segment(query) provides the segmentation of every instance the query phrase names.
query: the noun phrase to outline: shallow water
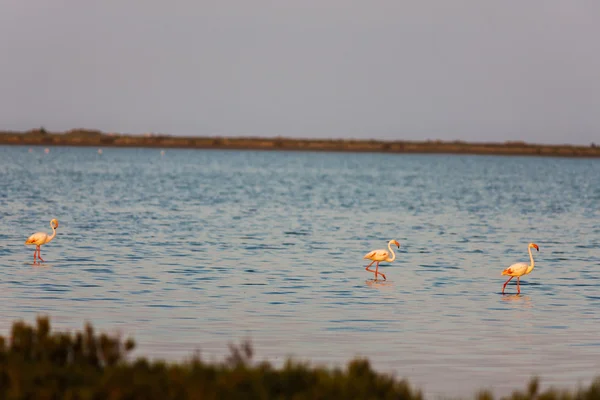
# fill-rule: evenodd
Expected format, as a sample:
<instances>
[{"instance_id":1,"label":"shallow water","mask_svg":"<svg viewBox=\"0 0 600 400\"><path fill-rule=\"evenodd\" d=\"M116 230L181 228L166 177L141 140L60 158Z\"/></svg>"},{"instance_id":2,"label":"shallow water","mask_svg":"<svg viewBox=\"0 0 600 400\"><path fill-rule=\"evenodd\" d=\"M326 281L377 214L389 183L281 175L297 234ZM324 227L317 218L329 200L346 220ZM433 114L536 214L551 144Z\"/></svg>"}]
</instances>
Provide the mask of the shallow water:
<instances>
[{"instance_id":1,"label":"shallow water","mask_svg":"<svg viewBox=\"0 0 600 400\"><path fill-rule=\"evenodd\" d=\"M547 158L329 153L167 150L162 157L158 149L109 149L52 147L47 155L38 147L0 147L0 314L0 332L7 335L14 319L33 321L38 314L50 314L55 329L80 329L87 320L103 330L131 335L139 342L136 354L182 361L198 348L204 358L221 358L228 353L227 343L251 338L258 358L280 363L288 356L321 364L343 365L354 356L367 356L378 370L393 372L431 395L469 395L486 386L501 394L523 387L533 374L542 377L542 385L574 386L600 374L600 160ZM539 245L534 272L522 279L520 297L511 281L504 296L500 293L504 278L499 272L514 262L526 261L529 241ZM396 261L379 267L389 280L376 283L365 269L364 253L385 246L391 238L401 242ZM27 236L38 231L50 232L49 219L60 220L57 239L42 247L43 266L33 266L33 248L23 246Z\"/></svg>"}]
</instances>

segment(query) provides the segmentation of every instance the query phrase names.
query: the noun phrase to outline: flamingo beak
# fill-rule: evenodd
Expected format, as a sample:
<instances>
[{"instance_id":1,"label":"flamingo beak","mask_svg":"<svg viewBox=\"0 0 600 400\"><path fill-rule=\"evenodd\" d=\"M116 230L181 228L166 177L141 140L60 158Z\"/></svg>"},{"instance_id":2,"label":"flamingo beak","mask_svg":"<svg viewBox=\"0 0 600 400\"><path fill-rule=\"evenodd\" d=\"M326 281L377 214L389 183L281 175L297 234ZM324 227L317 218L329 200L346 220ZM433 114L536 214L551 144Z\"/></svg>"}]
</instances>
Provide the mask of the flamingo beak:
<instances>
[{"instance_id":1,"label":"flamingo beak","mask_svg":"<svg viewBox=\"0 0 600 400\"><path fill-rule=\"evenodd\" d=\"M395 243L399 249L400 245L396 240Z\"/></svg>"},{"instance_id":2,"label":"flamingo beak","mask_svg":"<svg viewBox=\"0 0 600 400\"><path fill-rule=\"evenodd\" d=\"M537 251L539 251L539 248L537 244L536 244L531 245L535 248L536 248Z\"/></svg>"}]
</instances>

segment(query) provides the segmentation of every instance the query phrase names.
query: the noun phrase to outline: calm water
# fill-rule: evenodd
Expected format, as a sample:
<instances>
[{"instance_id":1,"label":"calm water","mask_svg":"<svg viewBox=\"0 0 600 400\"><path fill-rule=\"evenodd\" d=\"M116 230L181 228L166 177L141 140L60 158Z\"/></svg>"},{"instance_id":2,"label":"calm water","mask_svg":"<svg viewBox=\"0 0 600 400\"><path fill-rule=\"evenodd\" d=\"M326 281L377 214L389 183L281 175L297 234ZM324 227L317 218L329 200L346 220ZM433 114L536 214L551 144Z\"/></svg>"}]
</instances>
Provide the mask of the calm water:
<instances>
[{"instance_id":1,"label":"calm water","mask_svg":"<svg viewBox=\"0 0 600 400\"><path fill-rule=\"evenodd\" d=\"M49 314L56 329L80 329L87 319L103 330L135 336L139 346L135 354L180 361L199 348L204 358L221 358L228 353L227 343L251 338L258 358L280 363L289 355L321 364L342 365L355 356L369 356L376 368L405 377L428 394L469 395L486 386L501 394L523 386L533 374L540 375L544 386L585 384L600 371L600 160L464 156L300 153L169 150L162 157L157 149L105 149L100 156L95 148L53 148L45 155L42 148L0 147L0 332L5 335L16 318L33 322L37 314ZM539 244L535 270L522 281L520 297L511 281L504 296L500 293L504 279L499 272L513 262L528 261L527 245L530 241ZM396 262L380 265L389 281L374 283L362 255L373 249L385 248L391 238L402 243ZM61 221L56 240L41 248L45 266L32 266L33 248L23 246L27 236L38 231L50 232L49 219Z\"/></svg>"}]
</instances>

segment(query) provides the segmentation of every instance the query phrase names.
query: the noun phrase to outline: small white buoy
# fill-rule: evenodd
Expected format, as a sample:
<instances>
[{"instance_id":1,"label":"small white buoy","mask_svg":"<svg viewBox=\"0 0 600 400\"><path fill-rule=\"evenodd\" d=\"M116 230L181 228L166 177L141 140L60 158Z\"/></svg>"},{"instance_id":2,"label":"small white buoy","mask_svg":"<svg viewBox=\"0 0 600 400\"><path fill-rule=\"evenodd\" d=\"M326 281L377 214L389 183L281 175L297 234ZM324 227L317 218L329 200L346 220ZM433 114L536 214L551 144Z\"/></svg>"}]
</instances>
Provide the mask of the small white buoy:
<instances>
[{"instance_id":1,"label":"small white buoy","mask_svg":"<svg viewBox=\"0 0 600 400\"><path fill-rule=\"evenodd\" d=\"M44 151L47 155L50 151L50 149L49 148L45 148Z\"/></svg>"},{"instance_id":2,"label":"small white buoy","mask_svg":"<svg viewBox=\"0 0 600 400\"><path fill-rule=\"evenodd\" d=\"M98 154L102 154L103 150L102 149L98 149Z\"/></svg>"},{"instance_id":3,"label":"small white buoy","mask_svg":"<svg viewBox=\"0 0 600 400\"><path fill-rule=\"evenodd\" d=\"M161 150L160 154L162 155L160 156L164 156L165 152L164 150Z\"/></svg>"}]
</instances>

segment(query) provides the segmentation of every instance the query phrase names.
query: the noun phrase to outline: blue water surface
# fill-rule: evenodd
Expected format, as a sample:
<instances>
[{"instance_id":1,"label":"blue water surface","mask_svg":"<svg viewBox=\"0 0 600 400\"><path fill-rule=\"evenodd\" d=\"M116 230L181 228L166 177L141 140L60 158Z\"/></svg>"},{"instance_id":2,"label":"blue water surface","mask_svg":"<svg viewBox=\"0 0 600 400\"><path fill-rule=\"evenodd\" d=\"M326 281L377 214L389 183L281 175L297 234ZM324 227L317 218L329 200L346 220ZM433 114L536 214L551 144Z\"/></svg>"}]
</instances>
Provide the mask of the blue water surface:
<instances>
[{"instance_id":1,"label":"blue water surface","mask_svg":"<svg viewBox=\"0 0 600 400\"><path fill-rule=\"evenodd\" d=\"M204 359L222 359L228 352L228 343L251 338L259 361L265 359L280 365L289 356L317 364L342 366L354 356L368 357L377 369L406 378L429 395L471 395L480 388L490 388L500 395L521 387L535 374L541 377L543 385L575 387L600 373L600 159L518 157L186 150L129 149L57 147L0 147L0 334L7 335L14 320L34 322L36 315L49 315L55 329L81 329L87 320L103 331L133 336L139 345L134 355L183 360L198 349ZM512 281L503 297L501 271L514 262L528 261L527 243L539 244L534 272L522 279L520 297ZM395 262L379 266L389 280L374 282L361 257L372 249L385 248L392 238L401 243ZM56 239L42 248L43 266L33 265L33 248L23 245L29 235L38 231L51 232L49 221L54 217L61 222Z\"/></svg>"}]
</instances>

